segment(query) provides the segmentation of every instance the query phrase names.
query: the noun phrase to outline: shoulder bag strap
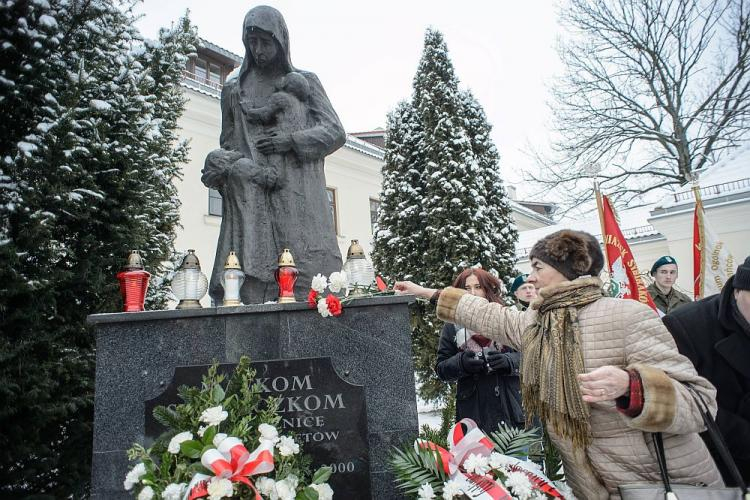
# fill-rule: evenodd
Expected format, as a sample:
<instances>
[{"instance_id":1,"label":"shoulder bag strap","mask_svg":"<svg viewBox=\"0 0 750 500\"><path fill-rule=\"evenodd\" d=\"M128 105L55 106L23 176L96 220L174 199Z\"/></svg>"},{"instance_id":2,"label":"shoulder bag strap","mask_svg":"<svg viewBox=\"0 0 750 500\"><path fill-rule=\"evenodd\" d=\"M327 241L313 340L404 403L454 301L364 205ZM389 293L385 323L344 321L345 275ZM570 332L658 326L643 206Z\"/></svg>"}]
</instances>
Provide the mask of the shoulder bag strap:
<instances>
[{"instance_id":1,"label":"shoulder bag strap","mask_svg":"<svg viewBox=\"0 0 750 500\"><path fill-rule=\"evenodd\" d=\"M692 386L685 384L685 386L692 394L694 398L698 403L700 408L700 412L707 428L708 433L716 449L735 482L742 490L744 495L748 494L747 486L744 481L741 474L732 458L725 441L705 401L702 397Z\"/></svg>"},{"instance_id":2,"label":"shoulder bag strap","mask_svg":"<svg viewBox=\"0 0 750 500\"><path fill-rule=\"evenodd\" d=\"M669 479L665 453L664 450L662 434L658 432L652 434L653 438L657 461L659 467L660 473L665 489L666 495L672 492L671 484Z\"/></svg>"}]
</instances>

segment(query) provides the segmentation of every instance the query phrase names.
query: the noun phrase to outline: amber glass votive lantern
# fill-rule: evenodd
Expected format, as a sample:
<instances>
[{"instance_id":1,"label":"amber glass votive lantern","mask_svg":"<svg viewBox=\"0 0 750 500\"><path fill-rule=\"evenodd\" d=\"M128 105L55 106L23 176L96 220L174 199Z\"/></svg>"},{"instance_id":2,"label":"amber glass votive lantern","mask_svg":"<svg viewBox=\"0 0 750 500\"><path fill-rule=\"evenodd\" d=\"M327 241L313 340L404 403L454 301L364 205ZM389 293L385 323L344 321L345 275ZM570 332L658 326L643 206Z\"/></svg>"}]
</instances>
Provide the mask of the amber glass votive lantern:
<instances>
[{"instance_id":1,"label":"amber glass votive lantern","mask_svg":"<svg viewBox=\"0 0 750 500\"><path fill-rule=\"evenodd\" d=\"M223 306L235 306L242 305L240 297L240 291L245 279L244 273L241 269L239 259L234 251L230 251L224 266L224 271L221 277L221 283L224 289Z\"/></svg>"},{"instance_id":2,"label":"amber glass votive lantern","mask_svg":"<svg viewBox=\"0 0 750 500\"><path fill-rule=\"evenodd\" d=\"M298 271L295 265L292 254L289 249L284 249L283 253L279 256L278 267L275 273L275 278L279 288L279 294L278 303L291 303L296 302L294 294L294 288L298 275Z\"/></svg>"},{"instance_id":3,"label":"amber glass votive lantern","mask_svg":"<svg viewBox=\"0 0 750 500\"><path fill-rule=\"evenodd\" d=\"M126 265L123 268L116 276L119 281L125 312L136 312L144 310L145 297L148 287L150 277L150 273L144 270L142 258L138 250L131 250L128 256Z\"/></svg>"}]
</instances>

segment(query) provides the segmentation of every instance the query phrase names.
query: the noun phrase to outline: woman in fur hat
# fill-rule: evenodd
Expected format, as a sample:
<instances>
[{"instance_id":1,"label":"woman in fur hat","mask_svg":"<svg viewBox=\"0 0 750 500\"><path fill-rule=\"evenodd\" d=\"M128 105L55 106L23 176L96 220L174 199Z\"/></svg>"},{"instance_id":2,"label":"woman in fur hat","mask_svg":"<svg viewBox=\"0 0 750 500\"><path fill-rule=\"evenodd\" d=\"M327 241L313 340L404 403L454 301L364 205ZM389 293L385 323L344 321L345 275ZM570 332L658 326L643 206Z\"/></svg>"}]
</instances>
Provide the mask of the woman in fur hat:
<instances>
[{"instance_id":1,"label":"woman in fur hat","mask_svg":"<svg viewBox=\"0 0 750 500\"><path fill-rule=\"evenodd\" d=\"M603 266L603 256L597 239L585 232L562 230L547 236L536 243L530 254L532 272L527 280L539 290L539 296L525 312L518 311L450 287L440 290L428 289L410 282L397 282L396 290L429 299L437 305L437 315L441 320L458 323L522 352L521 382L524 407L528 419L539 415L562 457L567 481L578 498L593 499L619 498L618 485L639 483L660 483L660 476L651 433L662 432L670 476L674 483L717 486L723 484L717 468L698 433L704 429L698 405L687 386L695 390L715 413L715 388L696 372L691 362L679 353L671 336L653 310L637 301L604 297L598 276Z\"/></svg>"}]
</instances>

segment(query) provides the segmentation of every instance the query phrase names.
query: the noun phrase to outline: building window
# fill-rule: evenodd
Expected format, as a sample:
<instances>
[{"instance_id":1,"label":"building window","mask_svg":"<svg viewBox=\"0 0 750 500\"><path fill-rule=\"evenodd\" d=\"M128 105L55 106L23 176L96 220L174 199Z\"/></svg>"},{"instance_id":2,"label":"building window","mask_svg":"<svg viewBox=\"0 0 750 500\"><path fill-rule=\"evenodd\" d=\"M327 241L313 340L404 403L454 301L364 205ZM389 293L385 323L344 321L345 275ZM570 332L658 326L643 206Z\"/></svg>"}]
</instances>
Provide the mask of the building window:
<instances>
[{"instance_id":1,"label":"building window","mask_svg":"<svg viewBox=\"0 0 750 500\"><path fill-rule=\"evenodd\" d=\"M217 84L221 84L221 69L218 65L210 64L209 81L211 83Z\"/></svg>"},{"instance_id":2,"label":"building window","mask_svg":"<svg viewBox=\"0 0 750 500\"><path fill-rule=\"evenodd\" d=\"M336 192L335 188L327 188L326 190L328 199L329 207L335 231L338 236L339 230L337 216L336 196Z\"/></svg>"},{"instance_id":3,"label":"building window","mask_svg":"<svg viewBox=\"0 0 750 500\"><path fill-rule=\"evenodd\" d=\"M370 201L370 213L371 229L373 235L376 229L380 207L380 201L376 199L370 198L369 203Z\"/></svg>"},{"instance_id":4,"label":"building window","mask_svg":"<svg viewBox=\"0 0 750 500\"><path fill-rule=\"evenodd\" d=\"M209 215L222 216L222 199L220 194L217 190L213 189L209 189Z\"/></svg>"},{"instance_id":5,"label":"building window","mask_svg":"<svg viewBox=\"0 0 750 500\"><path fill-rule=\"evenodd\" d=\"M207 69L207 63L205 60L198 58L195 62L194 74L197 81L202 82L206 81L208 76Z\"/></svg>"}]
</instances>

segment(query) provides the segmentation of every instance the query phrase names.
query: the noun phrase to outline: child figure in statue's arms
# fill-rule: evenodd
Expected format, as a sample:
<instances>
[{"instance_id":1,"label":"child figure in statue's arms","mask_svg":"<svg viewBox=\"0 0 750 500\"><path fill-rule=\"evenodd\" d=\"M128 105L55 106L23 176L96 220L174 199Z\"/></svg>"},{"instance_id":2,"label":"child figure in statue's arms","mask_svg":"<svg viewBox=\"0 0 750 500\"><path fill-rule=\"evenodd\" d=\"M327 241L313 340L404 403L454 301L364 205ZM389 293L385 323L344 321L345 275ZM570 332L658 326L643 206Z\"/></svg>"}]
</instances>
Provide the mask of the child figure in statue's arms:
<instances>
[{"instance_id":1,"label":"child figure in statue's arms","mask_svg":"<svg viewBox=\"0 0 750 500\"><path fill-rule=\"evenodd\" d=\"M295 128L301 128L305 123L305 110L303 103L307 100L310 90L309 84L306 78L299 72L289 72L282 80L280 88L270 96L267 106L252 108L247 100L241 102L242 110L249 121L265 124L270 124L275 122L279 125L289 123Z\"/></svg>"}]
</instances>

